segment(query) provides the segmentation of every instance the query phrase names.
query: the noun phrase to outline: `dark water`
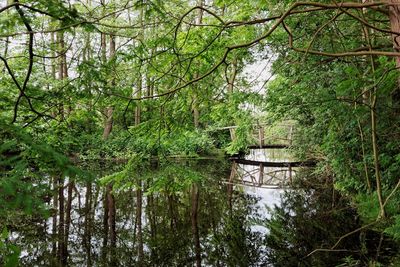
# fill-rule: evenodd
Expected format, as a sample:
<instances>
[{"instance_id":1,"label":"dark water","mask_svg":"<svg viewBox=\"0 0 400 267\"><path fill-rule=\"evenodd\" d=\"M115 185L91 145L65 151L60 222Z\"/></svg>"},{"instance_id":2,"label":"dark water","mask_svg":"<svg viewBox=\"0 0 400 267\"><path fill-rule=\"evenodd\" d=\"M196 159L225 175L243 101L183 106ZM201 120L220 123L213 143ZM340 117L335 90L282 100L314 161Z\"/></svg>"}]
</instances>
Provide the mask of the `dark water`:
<instances>
[{"instance_id":1,"label":"dark water","mask_svg":"<svg viewBox=\"0 0 400 267\"><path fill-rule=\"evenodd\" d=\"M372 260L387 262L397 251L396 244L384 236L371 231L363 231L345 238L333 251L319 251L308 255L316 248L329 248L343 235L361 226L357 216L346 199L333 191L329 179L322 181L315 180L312 184L293 185L291 189L263 188L250 184L245 185L237 178L232 178L232 163L224 160L196 160L183 162L169 162L151 171L138 171L139 177L120 181L116 179L112 185L107 182L99 183L97 179L81 178L73 183L66 179L64 183L62 213L60 218L59 197L55 206L54 199L48 200L48 209L54 214L47 219L27 217L12 226L11 241L22 249L20 258L21 266L195 266L294 266L363 266ZM84 166L98 177L104 177L113 169L118 169L124 166L115 164L108 165L95 163Z\"/></svg>"}]
</instances>

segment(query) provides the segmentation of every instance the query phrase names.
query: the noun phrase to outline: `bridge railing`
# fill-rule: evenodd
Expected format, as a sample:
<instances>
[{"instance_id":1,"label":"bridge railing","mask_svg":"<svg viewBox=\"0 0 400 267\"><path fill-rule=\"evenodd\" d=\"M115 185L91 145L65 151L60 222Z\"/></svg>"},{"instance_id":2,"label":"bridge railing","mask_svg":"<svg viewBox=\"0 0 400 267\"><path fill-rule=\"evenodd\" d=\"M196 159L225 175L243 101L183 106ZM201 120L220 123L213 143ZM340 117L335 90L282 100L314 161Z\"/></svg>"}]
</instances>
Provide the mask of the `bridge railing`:
<instances>
[{"instance_id":1,"label":"bridge railing","mask_svg":"<svg viewBox=\"0 0 400 267\"><path fill-rule=\"evenodd\" d=\"M250 134L253 141L249 144L249 148L279 148L284 147L291 146L296 129L296 124L292 122L288 123L281 123L273 125L269 124L261 124L257 123L252 125L252 130ZM227 126L208 130L211 131L218 131L229 130L231 141L233 142L237 139L236 131L240 126Z\"/></svg>"}]
</instances>

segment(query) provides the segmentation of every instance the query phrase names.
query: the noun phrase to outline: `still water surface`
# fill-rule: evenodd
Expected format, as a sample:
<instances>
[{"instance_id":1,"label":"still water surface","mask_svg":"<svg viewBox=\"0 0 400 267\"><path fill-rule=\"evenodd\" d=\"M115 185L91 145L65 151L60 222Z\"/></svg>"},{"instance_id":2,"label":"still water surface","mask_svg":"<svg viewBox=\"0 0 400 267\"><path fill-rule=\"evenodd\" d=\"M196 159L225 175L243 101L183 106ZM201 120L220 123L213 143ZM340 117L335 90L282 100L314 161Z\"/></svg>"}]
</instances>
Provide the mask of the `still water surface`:
<instances>
[{"instance_id":1,"label":"still water surface","mask_svg":"<svg viewBox=\"0 0 400 267\"><path fill-rule=\"evenodd\" d=\"M71 185L65 180L63 213L60 218L59 199L51 199L48 204L54 215L45 220L35 219L23 223L12 232L12 240L22 248L21 261L24 266L204 266L338 266L346 256L361 264L360 258L377 254L376 240L381 240L379 251L386 247L394 250L391 242L373 233L365 232L362 237L365 242L361 243L359 234L349 238L340 247L342 251L335 253L317 253L307 256L313 249L330 246L340 236L358 227L357 216L345 200L333 193L331 188L316 190L316 187L305 189L282 189L278 187L262 187L251 182L251 174L255 177L260 173L252 166L238 166L226 160L193 160L182 162L169 162L149 173L142 173L143 179L113 185L95 182L112 171L124 167L119 165L89 164L84 167L95 173L97 178L77 181ZM247 159L279 162L292 160L286 152L274 150L256 150L247 155ZM263 173L275 172L272 168ZM242 183L248 178L251 183Z\"/></svg>"}]
</instances>

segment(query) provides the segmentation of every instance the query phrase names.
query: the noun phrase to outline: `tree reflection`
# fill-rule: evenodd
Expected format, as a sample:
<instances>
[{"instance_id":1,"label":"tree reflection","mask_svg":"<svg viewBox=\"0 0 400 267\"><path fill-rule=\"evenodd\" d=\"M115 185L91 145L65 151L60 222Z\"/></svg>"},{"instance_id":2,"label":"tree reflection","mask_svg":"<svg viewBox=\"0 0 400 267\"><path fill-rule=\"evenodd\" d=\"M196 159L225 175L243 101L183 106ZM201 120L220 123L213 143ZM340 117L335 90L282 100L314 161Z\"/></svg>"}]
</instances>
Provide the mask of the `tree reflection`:
<instances>
[{"instance_id":1,"label":"tree reflection","mask_svg":"<svg viewBox=\"0 0 400 267\"><path fill-rule=\"evenodd\" d=\"M275 266L366 266L373 261L385 261L384 257L378 255L376 245L381 237L371 230L357 232L344 238L335 249L330 249L342 236L356 229L361 226L355 209L352 208L348 199L333 190L332 183L321 184L320 180L310 175L307 179L307 184L302 184L296 189L288 190L282 195L280 205L271 210L271 218L266 220L266 226L270 231L265 237L264 243L268 248L266 254L266 263ZM394 245L386 238L383 246L390 247Z\"/></svg>"},{"instance_id":2,"label":"tree reflection","mask_svg":"<svg viewBox=\"0 0 400 267\"><path fill-rule=\"evenodd\" d=\"M347 238L337 247L338 252L317 252L307 257L312 250L319 248L329 248L342 235L358 227L357 215L346 199L338 194L332 194L332 188L313 182L313 186L301 185L301 189L291 189L284 194L280 205L271 210L271 217L263 220L258 198L249 194L239 185L222 183L230 178L230 166L221 162L192 161L175 163L171 162L156 169L145 168L131 169L129 178L122 186L108 181L103 185L95 183L90 179L61 181L53 175L52 201L49 206L53 212L49 219L27 218L13 229L14 243L22 248L21 265L26 266L231 266L336 266L344 257L350 257L361 264L376 256L382 262L387 247L391 247L386 238L378 236L371 231L358 233ZM257 232L253 225L267 226L267 232ZM379 246L381 253L376 253ZM105 175L100 171L99 176Z\"/></svg>"}]
</instances>

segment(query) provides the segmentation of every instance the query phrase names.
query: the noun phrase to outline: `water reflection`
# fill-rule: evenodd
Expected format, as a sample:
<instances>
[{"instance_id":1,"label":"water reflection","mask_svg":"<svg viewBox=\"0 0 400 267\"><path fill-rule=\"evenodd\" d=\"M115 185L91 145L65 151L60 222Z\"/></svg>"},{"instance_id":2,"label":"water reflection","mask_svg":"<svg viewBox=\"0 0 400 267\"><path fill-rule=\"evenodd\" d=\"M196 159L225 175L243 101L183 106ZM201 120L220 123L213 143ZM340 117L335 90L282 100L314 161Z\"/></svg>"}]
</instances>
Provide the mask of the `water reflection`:
<instances>
[{"instance_id":1,"label":"water reflection","mask_svg":"<svg viewBox=\"0 0 400 267\"><path fill-rule=\"evenodd\" d=\"M242 184L248 187L250 186L267 188L272 189L279 189L291 186L295 175L301 168L293 165L294 160L290 153L285 149L251 149L249 154L245 155L243 159L236 159L233 163L231 175L228 183Z\"/></svg>"},{"instance_id":2,"label":"water reflection","mask_svg":"<svg viewBox=\"0 0 400 267\"><path fill-rule=\"evenodd\" d=\"M345 199L336 194L332 197L332 187L328 186L318 188L302 185L297 190L269 189L239 184L232 180L232 172L239 170L229 161L198 161L170 162L150 172L139 169L140 178L123 182L129 186L122 186L115 181L100 185L95 178L83 180L63 179L54 175L51 180L53 196L48 203L52 216L45 220L37 218L28 218L13 228L13 242L22 247L21 266L212 266L333 266L344 257L352 257L356 260L369 257L377 251L364 241L379 238L373 232L364 232L362 242L360 235L351 236L340 245L340 253L316 253L309 257L306 255L316 248L325 248L331 245L342 235L358 227L357 215ZM117 165L111 165L92 170L101 178ZM380 249L392 245L384 241Z\"/></svg>"},{"instance_id":3,"label":"water reflection","mask_svg":"<svg viewBox=\"0 0 400 267\"><path fill-rule=\"evenodd\" d=\"M161 171L153 173L153 179L144 179L131 188L115 189L111 183L104 186L90 181L82 182L54 177L54 193L49 205L55 214L51 218L23 225L14 231L14 242L22 248L21 262L23 266L189 266L195 265L224 266L228 265L243 266L250 266L260 261L261 235L251 230L251 222L258 218L258 213L255 209L256 197L247 195L244 191L234 189L229 195L227 185L219 182L230 173L230 165L226 163L191 162L170 167L168 172ZM192 175L200 175L188 186L182 186L179 181L183 182L188 177L181 177L185 170ZM164 180L165 184L161 185L154 182ZM99 170L99 176L105 175Z\"/></svg>"}]
</instances>

